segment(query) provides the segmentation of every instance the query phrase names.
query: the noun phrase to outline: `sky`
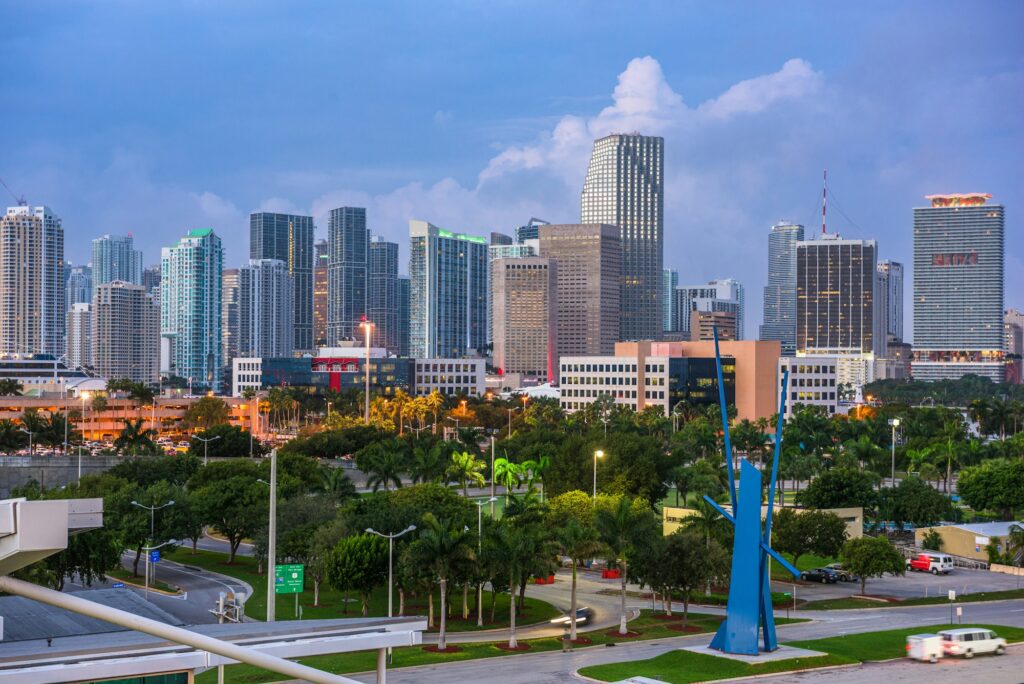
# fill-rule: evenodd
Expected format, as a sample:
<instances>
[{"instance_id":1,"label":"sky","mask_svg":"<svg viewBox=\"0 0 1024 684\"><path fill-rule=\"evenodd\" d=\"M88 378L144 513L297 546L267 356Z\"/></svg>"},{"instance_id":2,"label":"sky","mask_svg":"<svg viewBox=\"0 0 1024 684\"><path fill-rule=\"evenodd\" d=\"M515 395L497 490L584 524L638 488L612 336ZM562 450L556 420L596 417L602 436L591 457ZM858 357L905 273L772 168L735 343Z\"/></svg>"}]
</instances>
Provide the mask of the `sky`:
<instances>
[{"instance_id":1,"label":"sky","mask_svg":"<svg viewBox=\"0 0 1024 684\"><path fill-rule=\"evenodd\" d=\"M829 232L878 240L881 258L911 262L913 207L926 205L925 194L984 191L1007 208L1006 305L1024 309L1024 241L1019 219L1024 197L1020 163L1024 149L1024 2L873 2L445 2L69 2L0 0L0 25L6 27L0 93L0 176L17 196L51 207L64 221L67 259L87 263L93 237L132 232L148 264L192 227L212 227L224 239L227 266L248 259L248 213L259 210L313 214L319 237L326 238L326 212L336 206L365 206L371 232L401 244L401 271L407 272L409 218L472 234L510 233L533 216L555 223L579 221L579 197L593 139L611 132L638 132L665 137L665 266L679 270L681 285L734 276L746 286L747 336L756 336L767 269L767 233L779 219L806 224L809 233L820 231L822 170L829 169ZM912 338L911 273L907 273L905 337Z\"/></svg>"}]
</instances>

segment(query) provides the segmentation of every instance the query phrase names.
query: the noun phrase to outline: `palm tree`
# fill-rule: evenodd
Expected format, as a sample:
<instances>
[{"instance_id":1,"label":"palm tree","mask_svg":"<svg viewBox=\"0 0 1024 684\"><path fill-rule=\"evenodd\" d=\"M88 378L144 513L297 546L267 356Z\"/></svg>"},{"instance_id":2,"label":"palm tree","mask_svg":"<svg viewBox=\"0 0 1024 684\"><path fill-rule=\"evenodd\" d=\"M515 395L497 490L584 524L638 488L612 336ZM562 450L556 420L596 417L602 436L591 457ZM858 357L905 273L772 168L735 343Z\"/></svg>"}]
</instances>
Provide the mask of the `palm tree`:
<instances>
[{"instance_id":1,"label":"palm tree","mask_svg":"<svg viewBox=\"0 0 1024 684\"><path fill-rule=\"evenodd\" d=\"M346 473L340 468L324 467L321 471L323 475L323 486L325 491L336 500L340 501L355 497L357 493L355 485Z\"/></svg>"},{"instance_id":2,"label":"palm tree","mask_svg":"<svg viewBox=\"0 0 1024 684\"><path fill-rule=\"evenodd\" d=\"M575 518L570 518L567 524L557 532L557 541L562 553L570 558L572 574L570 614L570 639L575 641L577 637L577 570L578 564L587 558L591 558L600 553L604 547L599 538L596 529L591 526L585 526Z\"/></svg>"},{"instance_id":3,"label":"palm tree","mask_svg":"<svg viewBox=\"0 0 1024 684\"><path fill-rule=\"evenodd\" d=\"M520 465L521 471L526 477L527 488L532 490L535 482L540 481L541 499L544 500L544 491L543 472L550 466L551 460L549 456L542 456L536 460L526 460Z\"/></svg>"},{"instance_id":4,"label":"palm tree","mask_svg":"<svg viewBox=\"0 0 1024 684\"><path fill-rule=\"evenodd\" d=\"M144 423L143 419L125 419L123 428L114 442L114 447L116 451L130 455L138 455L152 453L157 449L152 439L153 430L143 428Z\"/></svg>"},{"instance_id":5,"label":"palm tree","mask_svg":"<svg viewBox=\"0 0 1024 684\"><path fill-rule=\"evenodd\" d=\"M518 648L516 633L516 620L517 602L515 596L517 588L524 586L528 577L537 567L539 558L550 559L554 551L553 545L539 525L520 525L510 521L504 521L498 529L498 544L505 569L509 576L510 606L510 629L508 647L513 650Z\"/></svg>"},{"instance_id":6,"label":"palm tree","mask_svg":"<svg viewBox=\"0 0 1024 684\"><path fill-rule=\"evenodd\" d=\"M485 485L486 479L482 472L487 466L482 460L475 458L470 452L456 452L451 455L451 464L448 469L448 474L451 480L462 483L464 497L468 497L468 487L470 480L478 487Z\"/></svg>"},{"instance_id":7,"label":"palm tree","mask_svg":"<svg viewBox=\"0 0 1024 684\"><path fill-rule=\"evenodd\" d=\"M26 434L22 432L19 426L11 420L4 419L0 421L0 451L7 453L15 451L25 446L28 442L28 438Z\"/></svg>"},{"instance_id":8,"label":"palm tree","mask_svg":"<svg viewBox=\"0 0 1024 684\"><path fill-rule=\"evenodd\" d=\"M844 445L845 452L856 458L862 468L867 464L873 463L881 451L880 447L874 443L868 435L861 435L859 439L847 441Z\"/></svg>"},{"instance_id":9,"label":"palm tree","mask_svg":"<svg viewBox=\"0 0 1024 684\"><path fill-rule=\"evenodd\" d=\"M1024 527L1018 524L1011 524L1008 529L1008 533L1005 540L1006 557L1019 569L1024 563Z\"/></svg>"},{"instance_id":10,"label":"palm tree","mask_svg":"<svg viewBox=\"0 0 1024 684\"><path fill-rule=\"evenodd\" d=\"M30 441L30 456L34 449L39 436L46 430L46 422L35 409L28 409L21 416L21 428L31 434Z\"/></svg>"},{"instance_id":11,"label":"palm tree","mask_svg":"<svg viewBox=\"0 0 1024 684\"><path fill-rule=\"evenodd\" d=\"M656 522L652 518L653 512L634 509L632 500L623 495L612 509L603 508L596 511L596 526L602 541L610 553L610 558L618 561L621 569L620 620L619 633L625 635L627 631L626 606L626 595L628 563L636 547L645 543L644 536L655 531Z\"/></svg>"},{"instance_id":12,"label":"palm tree","mask_svg":"<svg viewBox=\"0 0 1024 684\"><path fill-rule=\"evenodd\" d=\"M0 379L0 396L15 396L20 395L23 390L23 385L19 381L12 379Z\"/></svg>"},{"instance_id":13,"label":"palm tree","mask_svg":"<svg viewBox=\"0 0 1024 684\"><path fill-rule=\"evenodd\" d=\"M423 516L424 528L420 533L418 539L410 545L410 555L424 567L429 567L439 583L441 600L438 650L444 652L446 647L447 583L450 576L461 566L474 560L475 556L468 531L459 529L459 526L448 520L442 521L437 519L432 512L428 512Z\"/></svg>"},{"instance_id":14,"label":"palm tree","mask_svg":"<svg viewBox=\"0 0 1024 684\"><path fill-rule=\"evenodd\" d=\"M360 468L367 476L367 484L376 492L382 485L387 492L392 484L397 488L402 487L401 475L404 469L403 459L397 451L386 448L381 442L375 442L364 448L358 458Z\"/></svg>"},{"instance_id":15,"label":"palm tree","mask_svg":"<svg viewBox=\"0 0 1024 684\"><path fill-rule=\"evenodd\" d=\"M423 398L425 410L431 412L433 416L433 422L432 433L436 433L439 412L444 408L445 402L443 395L437 390L433 390L430 394Z\"/></svg>"},{"instance_id":16,"label":"palm tree","mask_svg":"<svg viewBox=\"0 0 1024 684\"><path fill-rule=\"evenodd\" d=\"M506 499L510 498L513 487L517 489L521 483L522 474L522 470L521 466L510 461L506 458L497 458L494 463L494 468L493 479L506 487Z\"/></svg>"}]
</instances>

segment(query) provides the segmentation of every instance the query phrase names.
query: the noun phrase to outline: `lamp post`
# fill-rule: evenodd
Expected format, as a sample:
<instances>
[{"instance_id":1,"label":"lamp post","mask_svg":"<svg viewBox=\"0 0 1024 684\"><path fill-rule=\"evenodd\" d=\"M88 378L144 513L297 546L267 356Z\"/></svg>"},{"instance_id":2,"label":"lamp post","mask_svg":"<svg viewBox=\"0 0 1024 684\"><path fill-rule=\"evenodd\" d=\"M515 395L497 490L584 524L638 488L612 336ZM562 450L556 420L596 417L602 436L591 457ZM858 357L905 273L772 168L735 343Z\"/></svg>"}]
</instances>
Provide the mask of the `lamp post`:
<instances>
[{"instance_id":1,"label":"lamp post","mask_svg":"<svg viewBox=\"0 0 1024 684\"><path fill-rule=\"evenodd\" d=\"M482 553L482 513L484 505L490 503L493 519L493 505L497 498L493 495L488 499L475 500L478 510L478 561ZM477 607L478 611L477 622L477 626L483 626L482 611L482 592L483 582L479 582L478 586Z\"/></svg>"},{"instance_id":2,"label":"lamp post","mask_svg":"<svg viewBox=\"0 0 1024 684\"><path fill-rule=\"evenodd\" d=\"M370 421L370 341L371 331L373 324L364 318L361 324L365 331L365 415L364 419L367 426Z\"/></svg>"},{"instance_id":3,"label":"lamp post","mask_svg":"<svg viewBox=\"0 0 1024 684\"><path fill-rule=\"evenodd\" d=\"M603 458L604 454L603 450L596 450L594 453L593 483L593 498L596 503L597 483L597 464L599 458Z\"/></svg>"},{"instance_id":4,"label":"lamp post","mask_svg":"<svg viewBox=\"0 0 1024 684\"><path fill-rule=\"evenodd\" d=\"M271 450L270 457L271 465L270 482L259 481L269 485L270 493L269 506L267 586L267 593L266 622L275 622L276 602L275 584L276 580L276 508L277 478L277 448Z\"/></svg>"},{"instance_id":5,"label":"lamp post","mask_svg":"<svg viewBox=\"0 0 1024 684\"><path fill-rule=\"evenodd\" d=\"M147 553L146 568L146 598L148 601L148 591L150 576L150 565L149 552L161 547L153 547L152 545L155 541L155 511L175 505L175 501L171 500L159 506L153 506L145 505L133 500L130 505L150 511L151 522L150 537L150 547L146 548ZM154 574L154 583L155 581L155 572Z\"/></svg>"},{"instance_id":6,"label":"lamp post","mask_svg":"<svg viewBox=\"0 0 1024 684\"><path fill-rule=\"evenodd\" d=\"M206 438L194 435L193 438L200 441L204 443L204 466L207 465L208 459L208 443L216 440L220 439L220 435L215 436L210 438Z\"/></svg>"},{"instance_id":7,"label":"lamp post","mask_svg":"<svg viewBox=\"0 0 1024 684\"><path fill-rule=\"evenodd\" d=\"M81 431L82 433L82 437L78 452L78 481L80 482L81 478L82 456L82 450L84 446L85 438L85 419L86 401L88 400L89 396L88 392L83 392L79 393L82 400L82 413L81 417L82 425Z\"/></svg>"},{"instance_id":8,"label":"lamp post","mask_svg":"<svg viewBox=\"0 0 1024 684\"><path fill-rule=\"evenodd\" d=\"M32 456L33 454L33 437L34 433L31 431L21 426L20 431L29 435L29 455Z\"/></svg>"},{"instance_id":9,"label":"lamp post","mask_svg":"<svg viewBox=\"0 0 1024 684\"><path fill-rule=\"evenodd\" d=\"M366 532L372 534L388 539L389 546L388 567L388 617L392 617L393 595L393 591L392 587L393 581L393 552L394 540L416 529L416 525L409 525L407 528L397 533L388 534L379 532L371 528L366 528Z\"/></svg>"},{"instance_id":10,"label":"lamp post","mask_svg":"<svg viewBox=\"0 0 1024 684\"><path fill-rule=\"evenodd\" d=\"M895 459L896 437L896 431L900 424L900 418L889 419L888 423L892 428L891 451L891 479L890 486L895 488Z\"/></svg>"},{"instance_id":11,"label":"lamp post","mask_svg":"<svg viewBox=\"0 0 1024 684\"><path fill-rule=\"evenodd\" d=\"M511 436L512 428L512 414L520 409L520 407L512 407L508 409L508 436Z\"/></svg>"},{"instance_id":12,"label":"lamp post","mask_svg":"<svg viewBox=\"0 0 1024 684\"><path fill-rule=\"evenodd\" d=\"M455 422L456 426L456 441L458 438L460 423L459 419L450 416L446 419Z\"/></svg>"},{"instance_id":13,"label":"lamp post","mask_svg":"<svg viewBox=\"0 0 1024 684\"><path fill-rule=\"evenodd\" d=\"M495 456L495 434L499 429L495 428L490 435L491 448L490 479L491 499L490 514L493 519L495 513L494 508L494 501L496 501L495 490L494 470Z\"/></svg>"}]
</instances>

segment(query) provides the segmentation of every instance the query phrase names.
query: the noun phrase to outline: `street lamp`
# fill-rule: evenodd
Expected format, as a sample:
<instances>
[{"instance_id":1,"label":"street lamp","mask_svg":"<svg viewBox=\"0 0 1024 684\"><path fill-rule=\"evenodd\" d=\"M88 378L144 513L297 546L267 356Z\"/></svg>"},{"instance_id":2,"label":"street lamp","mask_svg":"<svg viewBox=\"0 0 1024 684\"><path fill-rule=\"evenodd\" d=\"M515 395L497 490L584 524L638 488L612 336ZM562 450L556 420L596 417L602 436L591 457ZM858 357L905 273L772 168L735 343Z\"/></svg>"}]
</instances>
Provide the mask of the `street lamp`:
<instances>
[{"instance_id":1,"label":"street lamp","mask_svg":"<svg viewBox=\"0 0 1024 684\"><path fill-rule=\"evenodd\" d=\"M194 435L193 438L200 441L204 443L204 466L207 465L208 459L208 443L217 440L222 437L219 435L210 438L206 438Z\"/></svg>"},{"instance_id":2,"label":"street lamp","mask_svg":"<svg viewBox=\"0 0 1024 684\"><path fill-rule=\"evenodd\" d=\"M269 523L268 536L267 594L266 621L271 622L275 621L276 605L276 592L275 588L276 576L276 526L277 462L277 449L273 448L270 454L270 482L259 481L269 485L270 493L268 519Z\"/></svg>"},{"instance_id":3,"label":"street lamp","mask_svg":"<svg viewBox=\"0 0 1024 684\"><path fill-rule=\"evenodd\" d=\"M371 330L374 324L364 318L361 324L365 331L365 362L366 366L365 371L365 423L368 425L370 421L370 342Z\"/></svg>"},{"instance_id":4,"label":"street lamp","mask_svg":"<svg viewBox=\"0 0 1024 684\"><path fill-rule=\"evenodd\" d=\"M149 510L151 515L150 546L146 549L147 553L146 568L146 579L145 586L146 598L148 601L148 590L150 578L150 559L149 552L158 548L151 545L155 542L155 511L175 505L175 501L171 500L161 505L155 506L144 505L134 500L130 504L142 509ZM154 576L154 584L155 582L155 566L153 566Z\"/></svg>"},{"instance_id":5,"label":"street lamp","mask_svg":"<svg viewBox=\"0 0 1024 684\"><path fill-rule=\"evenodd\" d=\"M86 402L89 397L89 393L84 391L79 393L82 400L82 413L81 418L82 426L81 430L82 434L81 442L79 447L78 460L78 481L80 482L81 477L82 459L82 451L86 437L85 432L85 418Z\"/></svg>"},{"instance_id":6,"label":"street lamp","mask_svg":"<svg viewBox=\"0 0 1024 684\"><path fill-rule=\"evenodd\" d=\"M896 431L900 424L900 418L893 418L888 420L888 424L892 427L891 452L891 481L890 486L895 488L895 459L896 437Z\"/></svg>"},{"instance_id":7,"label":"street lamp","mask_svg":"<svg viewBox=\"0 0 1024 684\"><path fill-rule=\"evenodd\" d=\"M493 494L490 498L486 499L475 500L474 502L478 507L478 563L482 552L482 513L484 505L490 503L492 510L491 514L493 519L493 504L497 499ZM483 626L482 611L482 592L483 582L478 582L478 592L477 603L478 613L477 626Z\"/></svg>"},{"instance_id":8,"label":"street lamp","mask_svg":"<svg viewBox=\"0 0 1024 684\"><path fill-rule=\"evenodd\" d=\"M388 617L392 617L393 593L392 585L393 581L393 552L394 540L416 529L416 525L409 525L407 528L397 533L388 534L379 532L371 528L365 529L366 533L373 534L388 539L389 546L388 575Z\"/></svg>"},{"instance_id":9,"label":"street lamp","mask_svg":"<svg viewBox=\"0 0 1024 684\"><path fill-rule=\"evenodd\" d=\"M34 433L31 431L21 426L20 431L29 435L29 455L32 456L33 454L33 437Z\"/></svg>"},{"instance_id":10,"label":"street lamp","mask_svg":"<svg viewBox=\"0 0 1024 684\"><path fill-rule=\"evenodd\" d=\"M593 483L593 498L596 503L597 483L597 464L599 458L603 458L604 454L603 450L596 450L594 453Z\"/></svg>"},{"instance_id":11,"label":"street lamp","mask_svg":"<svg viewBox=\"0 0 1024 684\"><path fill-rule=\"evenodd\" d=\"M512 414L516 411L520 410L520 407L512 407L508 409L508 436L511 436L512 428Z\"/></svg>"}]
</instances>

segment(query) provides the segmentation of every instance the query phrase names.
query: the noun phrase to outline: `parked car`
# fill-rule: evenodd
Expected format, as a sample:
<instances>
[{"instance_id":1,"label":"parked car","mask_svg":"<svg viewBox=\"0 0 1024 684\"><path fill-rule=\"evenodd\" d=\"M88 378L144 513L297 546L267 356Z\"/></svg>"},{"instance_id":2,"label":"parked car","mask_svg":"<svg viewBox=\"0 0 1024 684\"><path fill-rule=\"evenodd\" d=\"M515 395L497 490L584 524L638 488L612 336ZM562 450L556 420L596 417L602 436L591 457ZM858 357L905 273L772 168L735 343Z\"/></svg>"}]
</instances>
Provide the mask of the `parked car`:
<instances>
[{"instance_id":1,"label":"parked car","mask_svg":"<svg viewBox=\"0 0 1024 684\"><path fill-rule=\"evenodd\" d=\"M825 566L825 568L833 571L837 576L840 581L851 582L861 579L848 570L840 563L834 563Z\"/></svg>"},{"instance_id":2,"label":"parked car","mask_svg":"<svg viewBox=\"0 0 1024 684\"><path fill-rule=\"evenodd\" d=\"M954 566L952 557L947 555L923 553L913 558L908 559L906 563L906 567L908 571L914 571L931 572L934 576L940 573L947 574L953 570Z\"/></svg>"},{"instance_id":3,"label":"parked car","mask_svg":"<svg viewBox=\"0 0 1024 684\"><path fill-rule=\"evenodd\" d=\"M836 583L838 580L838 574L829 568L817 568L815 569L801 572L800 578L804 581L826 583Z\"/></svg>"},{"instance_id":4,"label":"parked car","mask_svg":"<svg viewBox=\"0 0 1024 684\"><path fill-rule=\"evenodd\" d=\"M948 655L961 655L968 659L977 654L994 653L1002 656L1006 650L1006 643L1005 639L998 637L993 631L982 628L960 628L940 631L938 635L942 637L944 653Z\"/></svg>"},{"instance_id":5,"label":"parked car","mask_svg":"<svg viewBox=\"0 0 1024 684\"><path fill-rule=\"evenodd\" d=\"M934 663L944 655L943 643L943 638L939 635L927 633L908 635L906 646L907 656L912 659Z\"/></svg>"}]
</instances>

